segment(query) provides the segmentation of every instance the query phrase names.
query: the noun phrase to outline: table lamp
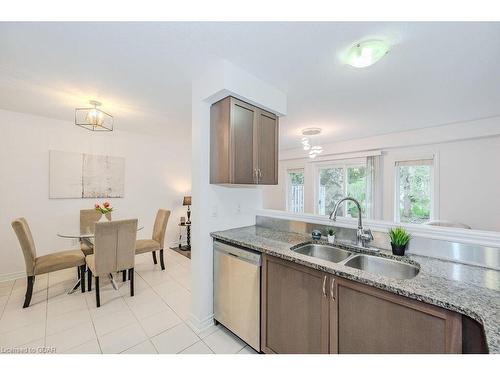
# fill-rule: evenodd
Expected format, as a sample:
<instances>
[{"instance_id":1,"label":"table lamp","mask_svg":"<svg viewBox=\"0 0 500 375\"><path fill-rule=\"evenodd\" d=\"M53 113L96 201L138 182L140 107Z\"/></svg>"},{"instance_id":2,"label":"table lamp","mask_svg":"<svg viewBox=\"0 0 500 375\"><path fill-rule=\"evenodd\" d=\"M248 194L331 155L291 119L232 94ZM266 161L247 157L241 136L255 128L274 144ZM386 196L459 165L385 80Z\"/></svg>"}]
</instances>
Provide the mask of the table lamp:
<instances>
[{"instance_id":1,"label":"table lamp","mask_svg":"<svg viewBox=\"0 0 500 375\"><path fill-rule=\"evenodd\" d=\"M188 206L187 213L187 220L186 224L190 224L191 223L190 218L191 212L190 208L191 204L191 196L184 196L183 201L183 206Z\"/></svg>"}]
</instances>

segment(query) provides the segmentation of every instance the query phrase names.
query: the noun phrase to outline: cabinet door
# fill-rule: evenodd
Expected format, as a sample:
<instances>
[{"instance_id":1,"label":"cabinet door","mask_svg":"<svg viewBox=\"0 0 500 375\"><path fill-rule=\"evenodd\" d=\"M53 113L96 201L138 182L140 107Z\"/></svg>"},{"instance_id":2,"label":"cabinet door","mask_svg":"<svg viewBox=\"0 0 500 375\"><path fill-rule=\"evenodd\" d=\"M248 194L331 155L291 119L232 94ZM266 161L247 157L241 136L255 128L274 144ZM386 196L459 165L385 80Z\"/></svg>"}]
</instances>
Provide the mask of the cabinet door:
<instances>
[{"instance_id":1,"label":"cabinet door","mask_svg":"<svg viewBox=\"0 0 500 375\"><path fill-rule=\"evenodd\" d=\"M274 185L278 184L278 138L279 134L278 117L273 114L260 110L257 114L258 130L257 134L258 140L257 150L258 154L258 184Z\"/></svg>"},{"instance_id":2,"label":"cabinet door","mask_svg":"<svg viewBox=\"0 0 500 375\"><path fill-rule=\"evenodd\" d=\"M332 313L331 332L331 348L338 344L338 353L461 353L461 318L460 314L364 285L337 278L336 285L336 313Z\"/></svg>"},{"instance_id":3,"label":"cabinet door","mask_svg":"<svg viewBox=\"0 0 500 375\"><path fill-rule=\"evenodd\" d=\"M268 353L294 354L328 353L328 332L329 326L327 289L328 285L328 277L325 273L266 255L263 260L262 279L262 310L261 347L263 352Z\"/></svg>"},{"instance_id":4,"label":"cabinet door","mask_svg":"<svg viewBox=\"0 0 500 375\"><path fill-rule=\"evenodd\" d=\"M230 183L237 184L253 184L257 182L256 177L256 162L254 157L256 146L254 141L256 130L254 126L256 122L256 108L239 100L232 98L231 103L231 138L232 142L231 147L232 154L231 163L232 178Z\"/></svg>"}]
</instances>

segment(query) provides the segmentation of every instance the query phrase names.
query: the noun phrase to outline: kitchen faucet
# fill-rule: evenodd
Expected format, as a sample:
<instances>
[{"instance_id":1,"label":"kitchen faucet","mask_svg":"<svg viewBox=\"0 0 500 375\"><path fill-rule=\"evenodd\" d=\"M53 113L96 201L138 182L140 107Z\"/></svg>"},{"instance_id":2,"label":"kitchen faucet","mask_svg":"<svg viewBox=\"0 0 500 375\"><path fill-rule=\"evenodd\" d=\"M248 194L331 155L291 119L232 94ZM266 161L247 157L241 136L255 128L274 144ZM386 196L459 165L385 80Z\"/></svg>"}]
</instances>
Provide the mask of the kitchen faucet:
<instances>
[{"instance_id":1,"label":"kitchen faucet","mask_svg":"<svg viewBox=\"0 0 500 375\"><path fill-rule=\"evenodd\" d=\"M336 222L337 212L341 204L345 201L351 201L355 203L358 209L358 219L357 240L357 245L363 247L367 247L366 245L374 238L370 229L363 229L362 220L362 210L360 204L356 199L349 197L345 197L338 201L335 206L329 217L331 221L332 220Z\"/></svg>"}]
</instances>

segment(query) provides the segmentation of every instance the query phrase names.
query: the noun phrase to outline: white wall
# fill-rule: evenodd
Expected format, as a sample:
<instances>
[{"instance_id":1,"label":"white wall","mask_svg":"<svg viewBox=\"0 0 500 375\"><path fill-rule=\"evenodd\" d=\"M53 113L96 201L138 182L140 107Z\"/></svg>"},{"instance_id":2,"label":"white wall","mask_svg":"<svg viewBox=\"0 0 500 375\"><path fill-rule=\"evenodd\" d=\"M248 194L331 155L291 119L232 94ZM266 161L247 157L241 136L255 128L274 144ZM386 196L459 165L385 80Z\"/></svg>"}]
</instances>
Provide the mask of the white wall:
<instances>
[{"instance_id":1,"label":"white wall","mask_svg":"<svg viewBox=\"0 0 500 375\"><path fill-rule=\"evenodd\" d=\"M478 121L451 125L437 129L422 129L418 131L404 132L383 136L365 138L337 144L325 145L326 154L336 154L335 150L346 156L350 152L359 152L376 149L382 150L382 201L378 202L381 206L382 217L374 218L393 222L394 204L394 161L405 157L437 155L439 184L438 199L440 219L466 223L474 229L500 231L500 195L497 190L500 185L500 119L484 121ZM264 208L286 210L286 169L305 167L305 212L314 214L314 163L304 158L296 159L292 157L305 155L303 150L287 150L280 155L286 159L280 161L280 175L278 186L264 188L263 201Z\"/></svg>"},{"instance_id":2,"label":"white wall","mask_svg":"<svg viewBox=\"0 0 500 375\"><path fill-rule=\"evenodd\" d=\"M193 83L192 98L192 177L193 203L193 220L195 224L192 229L191 290L191 309L189 323L193 329L199 332L213 325L213 252L210 232L242 226L255 224L256 209L262 209L262 191L261 187L241 186L229 187L209 184L210 156L210 105L223 97L231 95L264 108L272 112L283 115L286 111L286 96L271 86L226 61L206 62L204 71L199 74Z\"/></svg>"},{"instance_id":3,"label":"white wall","mask_svg":"<svg viewBox=\"0 0 500 375\"><path fill-rule=\"evenodd\" d=\"M38 256L57 250L75 248L71 240L57 238L57 232L73 232L79 230L79 209L91 208L96 201L104 201L104 199L49 199L49 149L110 155L125 157L125 198L108 199L115 209L113 218L138 218L140 224L146 227L137 234L139 238L151 237L152 226L157 208L164 208L173 210L167 228L166 246L178 240L178 219L186 213L181 201L185 193L190 193L190 126L179 130L174 137L158 137L119 131L96 133L76 126L72 123L24 114L0 110L0 278L6 278L19 272L24 272L24 263L21 251L11 225L11 220L22 215L28 220L36 243ZM119 117L114 127L119 129Z\"/></svg>"}]
</instances>

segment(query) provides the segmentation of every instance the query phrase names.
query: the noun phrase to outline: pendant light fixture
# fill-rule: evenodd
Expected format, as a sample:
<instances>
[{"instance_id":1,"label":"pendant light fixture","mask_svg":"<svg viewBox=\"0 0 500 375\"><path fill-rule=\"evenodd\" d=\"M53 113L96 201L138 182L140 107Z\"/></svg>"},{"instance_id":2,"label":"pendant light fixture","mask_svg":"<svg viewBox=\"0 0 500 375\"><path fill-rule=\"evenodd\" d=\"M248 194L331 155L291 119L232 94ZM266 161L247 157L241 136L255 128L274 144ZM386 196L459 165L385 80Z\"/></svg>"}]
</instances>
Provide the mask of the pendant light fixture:
<instances>
[{"instance_id":1,"label":"pendant light fixture","mask_svg":"<svg viewBox=\"0 0 500 375\"><path fill-rule=\"evenodd\" d=\"M313 159L323 152L323 150L322 146L317 145L311 146L311 142L309 137L313 136L318 135L321 133L321 128L307 128L302 130L302 133L303 137L301 141L302 145L304 151L308 151L309 158Z\"/></svg>"},{"instance_id":2,"label":"pendant light fixture","mask_svg":"<svg viewBox=\"0 0 500 375\"><path fill-rule=\"evenodd\" d=\"M99 102L92 99L89 103L94 107L90 108L75 108L75 125L80 126L92 131L113 131L113 116L97 108L103 104Z\"/></svg>"}]
</instances>

